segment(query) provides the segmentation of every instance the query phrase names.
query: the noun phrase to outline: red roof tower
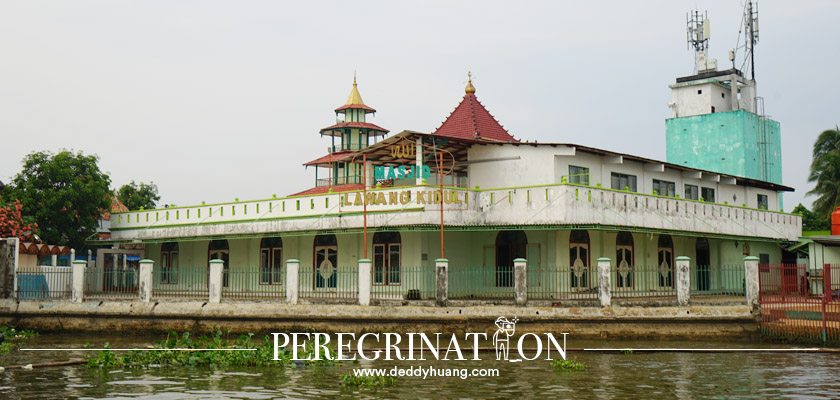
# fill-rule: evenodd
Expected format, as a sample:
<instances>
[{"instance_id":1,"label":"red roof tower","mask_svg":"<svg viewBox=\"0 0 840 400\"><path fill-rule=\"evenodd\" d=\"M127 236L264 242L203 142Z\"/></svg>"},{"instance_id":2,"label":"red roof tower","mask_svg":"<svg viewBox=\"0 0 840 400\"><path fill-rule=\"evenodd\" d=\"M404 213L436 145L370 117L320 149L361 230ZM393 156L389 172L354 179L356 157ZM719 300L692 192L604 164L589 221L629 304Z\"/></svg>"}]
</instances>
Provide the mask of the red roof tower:
<instances>
[{"instance_id":1,"label":"red roof tower","mask_svg":"<svg viewBox=\"0 0 840 400\"><path fill-rule=\"evenodd\" d=\"M468 73L468 83L465 89L465 94L461 102L433 134L443 136L472 139L480 139L499 142L520 142L509 134L479 101L475 95L476 90L471 81L471 73Z\"/></svg>"}]
</instances>

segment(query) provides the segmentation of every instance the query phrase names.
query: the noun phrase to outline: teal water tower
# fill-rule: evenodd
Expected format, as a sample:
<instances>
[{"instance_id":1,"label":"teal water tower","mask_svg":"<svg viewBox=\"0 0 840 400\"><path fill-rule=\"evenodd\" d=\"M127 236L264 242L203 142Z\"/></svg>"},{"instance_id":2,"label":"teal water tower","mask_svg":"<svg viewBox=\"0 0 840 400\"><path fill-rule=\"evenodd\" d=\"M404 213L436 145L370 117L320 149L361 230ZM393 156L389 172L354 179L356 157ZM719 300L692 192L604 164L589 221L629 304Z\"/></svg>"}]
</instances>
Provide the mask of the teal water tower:
<instances>
[{"instance_id":1,"label":"teal water tower","mask_svg":"<svg viewBox=\"0 0 840 400\"><path fill-rule=\"evenodd\" d=\"M769 182L782 184L782 170L780 124L764 115L764 101L756 95L754 47L758 40L758 13L750 0L744 10L745 34L744 58L750 77L735 68L735 50L729 51L729 59L734 67L727 70L718 70L716 60L709 58L707 53L710 34L710 26L708 16L695 11L688 14L687 19L688 44L695 49L695 74L679 78L671 85L672 99L668 106L673 110L673 117L666 120L666 159L671 163Z\"/></svg>"}]
</instances>

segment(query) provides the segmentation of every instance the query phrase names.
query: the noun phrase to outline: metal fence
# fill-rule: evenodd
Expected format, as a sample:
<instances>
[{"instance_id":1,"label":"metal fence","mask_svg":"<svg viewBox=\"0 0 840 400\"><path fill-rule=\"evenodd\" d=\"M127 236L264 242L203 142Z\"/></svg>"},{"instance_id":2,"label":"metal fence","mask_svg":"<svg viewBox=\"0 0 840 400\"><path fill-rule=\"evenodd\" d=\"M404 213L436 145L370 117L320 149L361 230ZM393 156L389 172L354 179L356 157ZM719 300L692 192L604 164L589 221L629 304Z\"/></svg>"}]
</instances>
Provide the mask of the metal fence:
<instances>
[{"instance_id":1,"label":"metal fence","mask_svg":"<svg viewBox=\"0 0 840 400\"><path fill-rule=\"evenodd\" d=\"M448 298L457 300L468 299L476 299L481 300L488 299L514 299L514 266L489 267L479 266L449 266L448 273Z\"/></svg>"},{"instance_id":2,"label":"metal fence","mask_svg":"<svg viewBox=\"0 0 840 400\"><path fill-rule=\"evenodd\" d=\"M371 271L371 298L377 300L416 300L435 299L436 293L436 283L435 266L403 266L387 269L373 267Z\"/></svg>"},{"instance_id":3,"label":"metal fence","mask_svg":"<svg viewBox=\"0 0 840 400\"><path fill-rule=\"evenodd\" d=\"M357 265L335 267L330 264L325 264L318 268L301 265L299 271L299 297L310 299L328 299L345 300L358 299L358 284L359 278Z\"/></svg>"},{"instance_id":4,"label":"metal fence","mask_svg":"<svg viewBox=\"0 0 840 400\"><path fill-rule=\"evenodd\" d=\"M673 266L660 266L654 265L650 266L632 265L613 265L611 268L611 293L613 298L676 297L676 272Z\"/></svg>"},{"instance_id":5,"label":"metal fence","mask_svg":"<svg viewBox=\"0 0 840 400\"><path fill-rule=\"evenodd\" d=\"M805 264L759 264L759 298L761 314L761 332L764 337L802 342L840 343L840 264L826 264L820 269L809 269Z\"/></svg>"},{"instance_id":6,"label":"metal fence","mask_svg":"<svg viewBox=\"0 0 840 400\"><path fill-rule=\"evenodd\" d=\"M133 299L139 297L139 271L134 268L119 269L107 268L109 269L88 267L84 271L84 297L95 299L108 298L112 299L116 298Z\"/></svg>"},{"instance_id":7,"label":"metal fence","mask_svg":"<svg viewBox=\"0 0 840 400\"><path fill-rule=\"evenodd\" d=\"M690 293L692 298L703 297L741 297L745 296L746 285L745 276L745 268L744 264L738 264L734 265L691 266L690 273Z\"/></svg>"},{"instance_id":8,"label":"metal fence","mask_svg":"<svg viewBox=\"0 0 840 400\"><path fill-rule=\"evenodd\" d=\"M178 268L161 269L155 268L153 274L152 298L176 298L205 299L209 299L208 272L208 267L182 267Z\"/></svg>"},{"instance_id":9,"label":"metal fence","mask_svg":"<svg viewBox=\"0 0 840 400\"><path fill-rule=\"evenodd\" d=\"M598 300L598 280L597 267L579 265L574 267L568 266L527 266L527 298L535 300Z\"/></svg>"},{"instance_id":10,"label":"metal fence","mask_svg":"<svg viewBox=\"0 0 840 400\"><path fill-rule=\"evenodd\" d=\"M16 291L18 299L66 298L70 298L72 290L72 272L71 267L57 267L38 266L22 269L17 271L17 286Z\"/></svg>"},{"instance_id":11,"label":"metal fence","mask_svg":"<svg viewBox=\"0 0 840 400\"><path fill-rule=\"evenodd\" d=\"M248 300L259 299L285 299L285 269L269 269L249 268L239 269L232 266L228 272L227 286L223 285L221 296L226 299L244 299Z\"/></svg>"}]
</instances>

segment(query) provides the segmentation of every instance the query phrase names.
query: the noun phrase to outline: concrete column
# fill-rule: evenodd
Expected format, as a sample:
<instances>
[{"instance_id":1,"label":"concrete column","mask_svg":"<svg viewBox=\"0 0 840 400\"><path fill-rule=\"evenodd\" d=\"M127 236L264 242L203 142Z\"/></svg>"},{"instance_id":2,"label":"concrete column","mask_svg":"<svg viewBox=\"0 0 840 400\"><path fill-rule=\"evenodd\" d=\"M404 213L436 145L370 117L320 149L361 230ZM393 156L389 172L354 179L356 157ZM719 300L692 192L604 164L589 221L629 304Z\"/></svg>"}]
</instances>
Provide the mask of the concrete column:
<instances>
[{"instance_id":1,"label":"concrete column","mask_svg":"<svg viewBox=\"0 0 840 400\"><path fill-rule=\"evenodd\" d=\"M142 302L150 302L152 297L153 277L154 261L149 259L144 259L139 261L139 297Z\"/></svg>"},{"instance_id":2,"label":"concrete column","mask_svg":"<svg viewBox=\"0 0 840 400\"><path fill-rule=\"evenodd\" d=\"M678 256L676 260L675 276L676 280L676 288L678 304L683 307L688 306L690 298L690 258L686 256Z\"/></svg>"},{"instance_id":3,"label":"concrete column","mask_svg":"<svg viewBox=\"0 0 840 400\"><path fill-rule=\"evenodd\" d=\"M296 259L290 259L286 261L286 301L290 304L297 304L299 295L299 273L300 261Z\"/></svg>"},{"instance_id":4,"label":"concrete column","mask_svg":"<svg viewBox=\"0 0 840 400\"><path fill-rule=\"evenodd\" d=\"M599 289L598 289L600 306L603 308L611 307L611 258L603 257L597 260Z\"/></svg>"},{"instance_id":5,"label":"concrete column","mask_svg":"<svg viewBox=\"0 0 840 400\"><path fill-rule=\"evenodd\" d=\"M223 260L209 260L210 267L209 280L209 303L220 303L222 290L224 262Z\"/></svg>"},{"instance_id":6,"label":"concrete column","mask_svg":"<svg viewBox=\"0 0 840 400\"><path fill-rule=\"evenodd\" d=\"M422 144L422 137L419 137L416 142L415 153L415 164L417 172L415 175L415 184L419 185L423 184L422 170L423 162L423 153L424 155Z\"/></svg>"},{"instance_id":7,"label":"concrete column","mask_svg":"<svg viewBox=\"0 0 840 400\"><path fill-rule=\"evenodd\" d=\"M51 264L53 267L57 267L58 261L58 255L51 255Z\"/></svg>"},{"instance_id":8,"label":"concrete column","mask_svg":"<svg viewBox=\"0 0 840 400\"><path fill-rule=\"evenodd\" d=\"M448 301L448 259L435 259L436 277L436 304L439 306L446 306Z\"/></svg>"},{"instance_id":9,"label":"concrete column","mask_svg":"<svg viewBox=\"0 0 840 400\"><path fill-rule=\"evenodd\" d=\"M365 306L370 305L371 291L371 259L360 259L358 262L358 282L359 304Z\"/></svg>"},{"instance_id":10,"label":"concrete column","mask_svg":"<svg viewBox=\"0 0 840 400\"><path fill-rule=\"evenodd\" d=\"M744 258L745 270L745 288L747 305L751 307L754 310L758 309L759 303L759 258L755 256L749 256Z\"/></svg>"},{"instance_id":11,"label":"concrete column","mask_svg":"<svg viewBox=\"0 0 840 400\"><path fill-rule=\"evenodd\" d=\"M81 260L73 263L71 267L72 281L71 300L78 303L82 302L84 297L84 278L85 272L86 262Z\"/></svg>"},{"instance_id":12,"label":"concrete column","mask_svg":"<svg viewBox=\"0 0 840 400\"><path fill-rule=\"evenodd\" d=\"M515 295L515 301L517 306L525 306L527 302L527 260L522 258L513 259L514 265L514 273Z\"/></svg>"},{"instance_id":13,"label":"concrete column","mask_svg":"<svg viewBox=\"0 0 840 400\"><path fill-rule=\"evenodd\" d=\"M75 249L71 249L70 260L70 264L72 265L75 261Z\"/></svg>"}]
</instances>

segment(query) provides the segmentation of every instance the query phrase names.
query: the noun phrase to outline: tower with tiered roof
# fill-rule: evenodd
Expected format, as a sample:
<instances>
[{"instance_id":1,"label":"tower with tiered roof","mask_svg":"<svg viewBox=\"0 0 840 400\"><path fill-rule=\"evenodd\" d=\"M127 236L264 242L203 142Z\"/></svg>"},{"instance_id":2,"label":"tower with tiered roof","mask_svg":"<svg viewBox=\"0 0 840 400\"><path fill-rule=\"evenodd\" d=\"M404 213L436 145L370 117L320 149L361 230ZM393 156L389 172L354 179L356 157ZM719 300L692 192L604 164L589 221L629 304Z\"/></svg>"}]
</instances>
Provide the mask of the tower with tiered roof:
<instances>
[{"instance_id":1,"label":"tower with tiered roof","mask_svg":"<svg viewBox=\"0 0 840 400\"><path fill-rule=\"evenodd\" d=\"M368 114L373 114L377 111L364 103L358 89L356 78L354 73L353 87L345 104L335 109L336 115L336 123L319 131L321 136L330 136L331 144L326 155L304 164L306 166L314 166L316 170L316 183L315 187L299 194L308 194L325 193L331 189L337 191L361 189L362 183L361 164L349 162L353 154L368 147L374 141L388 134L388 130L366 121ZM326 176L318 172L318 168L325 168L329 170Z\"/></svg>"}]
</instances>

